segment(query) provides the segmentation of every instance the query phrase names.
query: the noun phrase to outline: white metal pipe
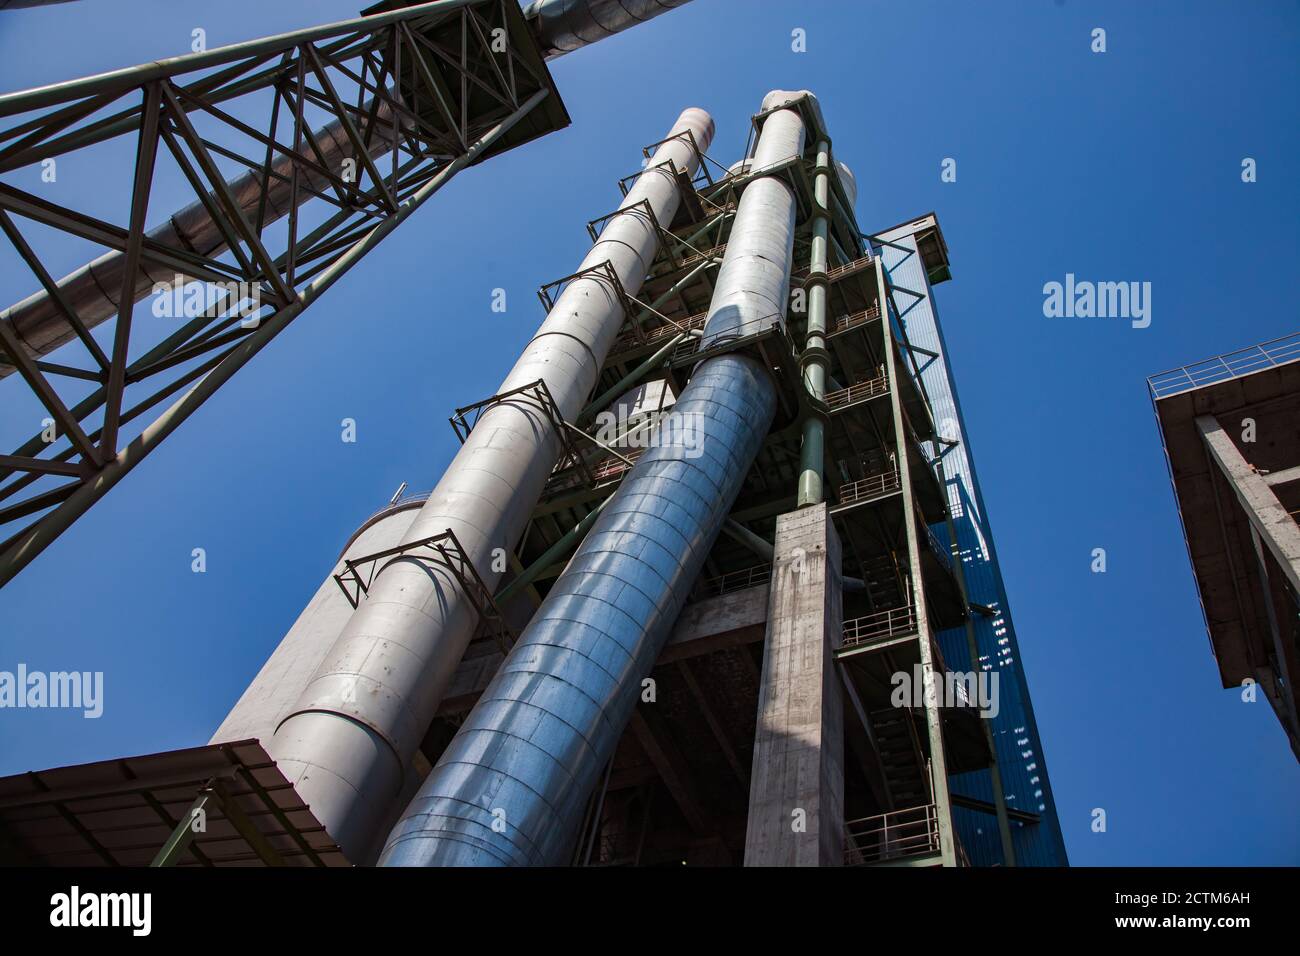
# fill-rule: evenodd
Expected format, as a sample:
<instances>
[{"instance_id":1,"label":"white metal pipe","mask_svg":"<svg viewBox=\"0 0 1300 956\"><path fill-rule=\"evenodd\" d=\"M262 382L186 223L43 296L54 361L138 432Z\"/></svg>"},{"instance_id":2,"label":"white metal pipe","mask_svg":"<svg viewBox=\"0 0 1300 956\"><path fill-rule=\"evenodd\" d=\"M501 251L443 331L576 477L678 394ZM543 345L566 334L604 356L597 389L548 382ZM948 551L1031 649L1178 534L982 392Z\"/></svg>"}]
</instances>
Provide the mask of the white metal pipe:
<instances>
[{"instance_id":1,"label":"white metal pipe","mask_svg":"<svg viewBox=\"0 0 1300 956\"><path fill-rule=\"evenodd\" d=\"M353 612L353 607L333 575L345 573L345 559L356 559L397 546L414 518L420 502L412 500L395 503L367 521L354 535L307 605L213 735L210 744L247 739L268 740L296 701Z\"/></svg>"},{"instance_id":2,"label":"white metal pipe","mask_svg":"<svg viewBox=\"0 0 1300 956\"><path fill-rule=\"evenodd\" d=\"M392 560L379 569L368 594L271 742L270 753L350 858L359 858L382 823L378 810L397 792L403 768L418 746L477 625L477 614L452 574L441 565L409 554ZM561 440L546 415L529 401L516 400L488 406L407 533L410 542L452 531L485 582L493 589L500 577L501 557L514 547L560 454ZM624 323L624 306L608 283L590 275L570 282L497 393L507 392L543 380L566 421L577 415L595 386L605 356ZM637 294L658 249L659 237L641 205L647 200L660 224L672 221L680 200L679 187L667 164L692 173L700 160L684 135L689 130L701 149L707 149L713 134L713 120L701 109L687 109L621 204L622 213L609 220L578 272L609 262L628 293Z\"/></svg>"}]
</instances>

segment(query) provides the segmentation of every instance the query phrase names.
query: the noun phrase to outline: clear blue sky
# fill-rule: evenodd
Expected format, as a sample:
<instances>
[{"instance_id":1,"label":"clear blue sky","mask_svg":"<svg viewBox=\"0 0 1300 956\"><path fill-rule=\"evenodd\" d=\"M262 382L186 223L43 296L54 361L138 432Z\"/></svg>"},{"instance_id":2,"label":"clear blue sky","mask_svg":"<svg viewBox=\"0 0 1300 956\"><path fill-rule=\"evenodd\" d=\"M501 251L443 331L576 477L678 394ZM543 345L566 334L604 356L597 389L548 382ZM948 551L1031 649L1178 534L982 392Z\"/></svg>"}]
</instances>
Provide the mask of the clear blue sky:
<instances>
[{"instance_id":1,"label":"clear blue sky","mask_svg":"<svg viewBox=\"0 0 1300 956\"><path fill-rule=\"evenodd\" d=\"M203 744L324 576L349 532L404 480L427 489L456 449L449 411L490 394L542 316L533 290L574 269L589 242L583 224L618 204L617 182L687 104L710 109L719 127L712 154L726 165L740 154L749 117L769 88L810 88L820 96L839 156L857 172L860 223L874 230L935 209L950 247L955 280L938 287L938 301L1010 597L1069 852L1076 865L1300 863L1300 773L1270 710L1218 687L1144 381L1148 374L1294 331L1300 182L1297 166L1300 12L1297 2L1153 2L701 0L653 24L552 64L574 126L462 175L326 296L0 595L0 668L104 670L106 713L96 722L68 712L0 711L0 774ZM206 28L209 47L354 15L348 1L85 0L59 7L0 14L0 90L10 91L188 51L192 28ZM1152 282L1153 323L1145 330L1099 319L1044 319L1041 286L1070 272L1082 278ZM60 163L57 200L92 207L119 198L90 150ZM32 411L9 380L0 384L0 436L30 434ZM0 296L7 304L35 288L7 248L0 256ZM1107 549L1109 573L1090 574L1090 551ZM1108 833L1089 831L1091 808L1107 809ZM1242 157L1258 160L1258 183L1241 183ZM1107 53L1089 52L1092 28L1107 29ZM208 573L190 572L192 548L206 548ZM358 442L339 441L342 418L358 421ZM508 289L508 312L490 311L493 288ZM957 183L939 181L943 158L957 159ZM793 28L806 29L808 53L790 51ZM180 192L167 190L150 220L169 212ZM72 267L77 249L50 245Z\"/></svg>"}]
</instances>

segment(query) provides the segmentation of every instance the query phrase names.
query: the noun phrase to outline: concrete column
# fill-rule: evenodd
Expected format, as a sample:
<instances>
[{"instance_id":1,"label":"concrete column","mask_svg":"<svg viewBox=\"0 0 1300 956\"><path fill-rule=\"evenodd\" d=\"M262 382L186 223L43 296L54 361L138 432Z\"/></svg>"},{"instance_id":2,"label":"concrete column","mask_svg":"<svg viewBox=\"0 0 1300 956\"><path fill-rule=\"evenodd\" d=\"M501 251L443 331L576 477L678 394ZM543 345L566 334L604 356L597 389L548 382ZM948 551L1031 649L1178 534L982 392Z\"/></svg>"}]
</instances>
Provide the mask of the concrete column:
<instances>
[{"instance_id":1,"label":"concrete column","mask_svg":"<svg viewBox=\"0 0 1300 956\"><path fill-rule=\"evenodd\" d=\"M1227 481L1255 532L1266 546L1293 590L1300 595L1300 530L1267 482L1244 457L1216 419L1211 416L1203 415L1196 418L1196 424L1209 453Z\"/></svg>"},{"instance_id":2,"label":"concrete column","mask_svg":"<svg viewBox=\"0 0 1300 956\"><path fill-rule=\"evenodd\" d=\"M744 865L749 866L837 866L843 863L843 694L832 655L842 636L840 544L824 502L778 517L752 771Z\"/></svg>"}]
</instances>

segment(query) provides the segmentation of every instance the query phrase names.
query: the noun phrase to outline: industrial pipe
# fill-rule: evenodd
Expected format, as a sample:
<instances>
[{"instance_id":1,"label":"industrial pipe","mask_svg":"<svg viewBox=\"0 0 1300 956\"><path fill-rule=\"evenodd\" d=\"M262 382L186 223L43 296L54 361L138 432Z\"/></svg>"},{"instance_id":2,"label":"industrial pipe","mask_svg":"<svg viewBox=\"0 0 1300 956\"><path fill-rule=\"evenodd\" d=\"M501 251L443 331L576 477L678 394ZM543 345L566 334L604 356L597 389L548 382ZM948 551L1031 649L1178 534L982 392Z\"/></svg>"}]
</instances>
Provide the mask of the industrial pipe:
<instances>
[{"instance_id":1,"label":"industrial pipe","mask_svg":"<svg viewBox=\"0 0 1300 956\"><path fill-rule=\"evenodd\" d=\"M402 771L418 747L479 621L475 607L449 569L412 551L379 567L367 594L267 749L350 859L363 860L381 834L381 809L397 790ZM684 111L599 237L497 393L515 392L543 381L561 417L571 422L596 384L605 357L625 321L626 304L597 269L612 269L628 294L637 295L659 247L659 234L643 205L648 202L658 222L671 222L680 202L679 185L669 166L693 174L700 157L684 136L689 131L700 149L706 149L713 135L713 120L701 109ZM487 586L494 590L504 565L500 558L516 545L563 446L552 419L535 401L518 392L510 399L487 406L408 532L405 541L421 541L450 530Z\"/></svg>"},{"instance_id":2,"label":"industrial pipe","mask_svg":"<svg viewBox=\"0 0 1300 956\"><path fill-rule=\"evenodd\" d=\"M830 147L828 141L818 141L814 177L814 199L810 264L807 285L807 321L804 351L807 359L803 373L805 387L816 405L824 404L828 366L825 348L827 312ZM801 456L801 470L798 482L798 506L820 503L823 497L824 423L818 413L807 414L803 426Z\"/></svg>"},{"instance_id":3,"label":"industrial pipe","mask_svg":"<svg viewBox=\"0 0 1300 956\"><path fill-rule=\"evenodd\" d=\"M533 22L546 58L552 59L623 31L685 4L690 0L536 0L524 8L524 17Z\"/></svg>"},{"instance_id":4,"label":"industrial pipe","mask_svg":"<svg viewBox=\"0 0 1300 956\"><path fill-rule=\"evenodd\" d=\"M701 362L670 414L657 426L649 447L627 475L393 831L380 858L381 866L558 865L568 857L588 798L609 761L637 702L640 683L652 670L771 424L776 405L775 386L766 367L745 354L727 353ZM795 223L795 199L787 184L771 176L750 181L742 196L706 320L701 347L768 328L785 317ZM755 165L769 165L803 153L803 123L797 111L783 109L766 117Z\"/></svg>"},{"instance_id":5,"label":"industrial pipe","mask_svg":"<svg viewBox=\"0 0 1300 956\"><path fill-rule=\"evenodd\" d=\"M333 576L346 572L346 559L354 560L397 546L413 520L421 499L409 498L394 503L366 521L345 546L336 563L299 616L213 735L210 744L248 739L268 740L299 696L352 613L353 606Z\"/></svg>"}]
</instances>

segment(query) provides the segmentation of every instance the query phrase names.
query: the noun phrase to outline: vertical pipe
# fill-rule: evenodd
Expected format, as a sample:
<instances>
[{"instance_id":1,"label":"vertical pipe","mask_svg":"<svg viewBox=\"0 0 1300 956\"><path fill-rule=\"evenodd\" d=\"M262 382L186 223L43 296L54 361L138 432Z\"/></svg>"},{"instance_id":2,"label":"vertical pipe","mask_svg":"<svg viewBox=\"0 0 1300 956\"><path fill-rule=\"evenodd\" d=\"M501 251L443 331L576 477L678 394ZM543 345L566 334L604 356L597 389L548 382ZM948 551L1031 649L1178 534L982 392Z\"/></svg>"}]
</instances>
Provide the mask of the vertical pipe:
<instances>
[{"instance_id":1,"label":"vertical pipe","mask_svg":"<svg viewBox=\"0 0 1300 956\"><path fill-rule=\"evenodd\" d=\"M447 568L414 552L395 557L377 569L369 591L267 748L350 859L364 858L384 822L381 811L399 788L402 769L415 753L478 623L476 608ZM499 557L514 547L559 456L562 442L546 412L524 399L488 405L408 531L405 541L426 539L451 530L483 581L493 590L501 575ZM625 321L624 305L608 281L589 273L570 282L498 391L503 393L544 381L564 420L572 421L595 386L605 357ZM677 122L583 261L578 273L609 264L629 294L636 295L658 250L659 237L642 204L648 201L659 223L671 222L680 201L679 185L668 165L693 174L699 158L683 135L689 130L702 150L712 140L713 122L704 110L687 109Z\"/></svg>"},{"instance_id":2,"label":"vertical pipe","mask_svg":"<svg viewBox=\"0 0 1300 956\"><path fill-rule=\"evenodd\" d=\"M767 369L746 354L726 353L703 362L611 500L393 831L380 858L381 865L557 865L567 860L587 801L637 704L640 681L651 671L766 434L776 407L775 387ZM743 193L704 327L703 344L749 334L782 320L788 290L795 215L795 198L786 183L771 177L751 181ZM769 114L758 147L767 165L803 152L803 123L792 109Z\"/></svg>"},{"instance_id":3,"label":"vertical pipe","mask_svg":"<svg viewBox=\"0 0 1300 956\"><path fill-rule=\"evenodd\" d=\"M804 371L805 386L817 405L823 402L826 391L827 362L825 348L827 313L829 206L830 146L825 139L818 142L814 179L814 207L812 224L811 260L807 283L807 328L805 346L806 361ZM824 421L815 413L810 413L804 420L797 504L801 507L823 501Z\"/></svg>"}]
</instances>

